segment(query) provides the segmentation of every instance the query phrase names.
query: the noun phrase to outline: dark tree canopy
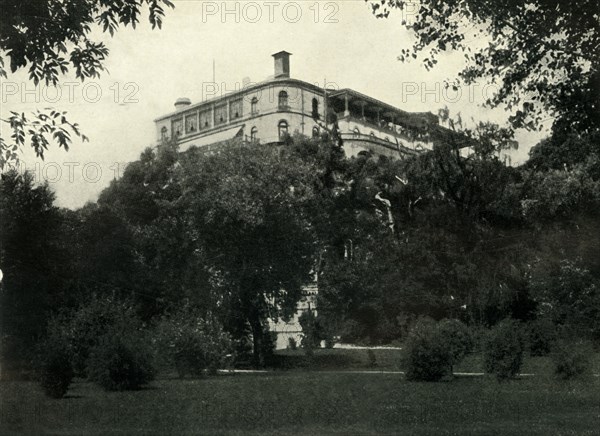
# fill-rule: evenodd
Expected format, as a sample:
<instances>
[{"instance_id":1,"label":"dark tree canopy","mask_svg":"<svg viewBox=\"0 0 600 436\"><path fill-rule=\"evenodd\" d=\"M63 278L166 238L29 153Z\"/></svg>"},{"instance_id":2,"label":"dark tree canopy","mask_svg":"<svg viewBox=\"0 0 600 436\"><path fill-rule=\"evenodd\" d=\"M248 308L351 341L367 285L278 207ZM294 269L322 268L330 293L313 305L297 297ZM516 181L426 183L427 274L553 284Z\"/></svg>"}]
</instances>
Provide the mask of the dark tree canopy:
<instances>
[{"instance_id":1,"label":"dark tree canopy","mask_svg":"<svg viewBox=\"0 0 600 436\"><path fill-rule=\"evenodd\" d=\"M7 78L7 67L13 73L23 68L28 68L29 78L36 85L43 81L46 85L56 85L60 76L74 70L77 78L82 80L99 77L101 72L105 70L104 63L110 51L103 42L92 40L91 35L96 24L112 36L121 25L136 27L144 8L148 6L148 18L153 28L161 27L165 7L175 7L169 0L0 0L0 77ZM51 140L67 150L73 134L87 140L79 130L78 125L67 120L66 113L53 110L44 110L27 115L12 111L9 119L3 121L10 124L11 142L0 136L0 170L18 160L17 151L29 143L38 157L43 158ZM6 58L10 59L9 65L4 64Z\"/></svg>"},{"instance_id":2,"label":"dark tree canopy","mask_svg":"<svg viewBox=\"0 0 600 436\"><path fill-rule=\"evenodd\" d=\"M440 53L455 50L463 52L467 62L465 68L460 72L458 83L469 85L480 79L490 80L499 86L498 93L486 102L491 106L505 105L512 112L511 121L514 127L539 128L547 113L554 118L555 125L581 133L589 133L600 125L600 82L599 78L600 50L600 8L596 0L585 0L577 2L567 2L556 0L451 0L447 1L427 0L412 2L397 0L366 0L372 7L373 13L380 18L391 16L398 12L402 15L402 23L417 35L412 47L400 50L399 60L405 61L422 55L422 61L427 70L435 66Z\"/></svg>"},{"instance_id":3,"label":"dark tree canopy","mask_svg":"<svg viewBox=\"0 0 600 436\"><path fill-rule=\"evenodd\" d=\"M153 28L161 27L164 14L164 6L175 7L169 0L70 0L66 1L44 0L0 0L0 8L3 12L0 19L0 48L2 55L10 58L10 69L13 73L21 68L29 66L29 77L37 85L40 81L56 84L60 75L68 72L70 68L74 68L77 78L83 79L97 77L104 69L103 62L108 54L108 49L103 42L97 42L89 38L95 24L102 26L103 31L113 35L120 25L135 27L139 22L143 7L147 5L149 9L148 17ZM6 72L0 68L0 75L6 76Z\"/></svg>"}]
</instances>

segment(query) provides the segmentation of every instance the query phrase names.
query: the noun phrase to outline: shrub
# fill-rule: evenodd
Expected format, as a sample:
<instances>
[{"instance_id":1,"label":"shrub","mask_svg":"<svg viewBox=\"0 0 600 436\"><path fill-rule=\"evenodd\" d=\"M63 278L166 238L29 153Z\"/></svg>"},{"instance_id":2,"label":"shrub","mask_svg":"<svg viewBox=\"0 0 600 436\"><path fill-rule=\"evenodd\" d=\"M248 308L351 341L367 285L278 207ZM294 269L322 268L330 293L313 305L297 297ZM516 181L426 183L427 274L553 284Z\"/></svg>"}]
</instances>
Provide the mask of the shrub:
<instances>
[{"instance_id":1,"label":"shrub","mask_svg":"<svg viewBox=\"0 0 600 436\"><path fill-rule=\"evenodd\" d=\"M206 371L214 374L222 364L226 355L231 352L232 345L228 335L224 332L221 324L215 319L211 317L202 318L198 312L192 309L185 307L165 318L158 324L156 331L158 354L163 357L165 365L175 369L179 376L183 377L187 375L200 376Z\"/></svg>"},{"instance_id":2,"label":"shrub","mask_svg":"<svg viewBox=\"0 0 600 436\"><path fill-rule=\"evenodd\" d=\"M135 332L141 328L141 322L137 316L132 305L127 302L119 301L111 297L101 297L93 296L90 300L81 305L78 309L70 313L64 313L52 319L49 324L48 335L61 336L68 342L71 350L72 364L75 375L86 378L86 369L88 365L88 360L91 350L98 345L100 340L111 330L119 331L127 336L131 332Z\"/></svg>"},{"instance_id":3,"label":"shrub","mask_svg":"<svg viewBox=\"0 0 600 436\"><path fill-rule=\"evenodd\" d=\"M524 346L519 324L512 320L506 319L499 323L490 330L488 338L484 348L484 366L486 373L495 375L500 380L516 377L522 365Z\"/></svg>"},{"instance_id":4,"label":"shrub","mask_svg":"<svg viewBox=\"0 0 600 436\"><path fill-rule=\"evenodd\" d=\"M152 356L150 348L142 337L124 337L117 333L115 334L108 334L102 337L98 344L91 351L88 361L87 370L89 379L95 382L108 391L132 390L138 389L143 385L154 379L154 370L152 364Z\"/></svg>"},{"instance_id":5,"label":"shrub","mask_svg":"<svg viewBox=\"0 0 600 436\"><path fill-rule=\"evenodd\" d=\"M556 376L562 379L571 379L582 375L586 373L589 367L590 361L590 357L593 352L592 347L582 342L575 342L559 341L551 355L555 366L555 372Z\"/></svg>"},{"instance_id":6,"label":"shrub","mask_svg":"<svg viewBox=\"0 0 600 436\"><path fill-rule=\"evenodd\" d=\"M452 367L458 363L469 353L473 350L474 344L473 336L468 327L457 319L443 319L438 324L438 331L448 346L451 358L451 365Z\"/></svg>"},{"instance_id":7,"label":"shrub","mask_svg":"<svg viewBox=\"0 0 600 436\"><path fill-rule=\"evenodd\" d=\"M451 374L452 356L450 349L447 342L438 329L438 326L431 320L426 320L422 319L417 322L408 336L405 351L406 379L417 381L437 381L446 376Z\"/></svg>"},{"instance_id":8,"label":"shrub","mask_svg":"<svg viewBox=\"0 0 600 436\"><path fill-rule=\"evenodd\" d=\"M550 353L557 338L557 330L555 325L549 318L541 318L529 323L527 328L529 351L532 356L544 356Z\"/></svg>"},{"instance_id":9,"label":"shrub","mask_svg":"<svg viewBox=\"0 0 600 436\"><path fill-rule=\"evenodd\" d=\"M312 350L319 347L322 336L321 327L314 312L309 309L301 314L299 318L299 323L302 329L303 334L301 342L301 346L306 350L307 354L312 354Z\"/></svg>"},{"instance_id":10,"label":"shrub","mask_svg":"<svg viewBox=\"0 0 600 436\"><path fill-rule=\"evenodd\" d=\"M47 338L39 347L37 359L38 373L40 383L46 395L53 398L62 398L66 393L73 378L73 371L71 363L71 353L68 344L63 338L53 336Z\"/></svg>"}]
</instances>

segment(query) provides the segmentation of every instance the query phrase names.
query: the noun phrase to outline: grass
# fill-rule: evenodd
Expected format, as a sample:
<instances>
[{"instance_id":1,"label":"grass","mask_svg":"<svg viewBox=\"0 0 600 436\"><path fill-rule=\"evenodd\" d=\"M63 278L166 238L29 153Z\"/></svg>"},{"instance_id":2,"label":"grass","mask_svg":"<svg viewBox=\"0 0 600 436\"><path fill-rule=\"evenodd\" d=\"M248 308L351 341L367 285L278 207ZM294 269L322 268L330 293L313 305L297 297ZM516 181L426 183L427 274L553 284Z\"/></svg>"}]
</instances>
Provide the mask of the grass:
<instances>
[{"instance_id":1,"label":"grass","mask_svg":"<svg viewBox=\"0 0 600 436\"><path fill-rule=\"evenodd\" d=\"M259 434L409 434L422 435L519 434L596 434L600 424L600 378L592 376L574 381L559 381L552 376L552 367L548 358L526 358L522 372L531 372L537 375L503 383L488 377L457 377L450 382L432 383L406 382L401 374L330 372L334 370L402 371L400 350L375 349L376 367L371 366L367 350L335 350L316 350L313 359L307 359L301 350L288 350L277 353L277 360L288 369L264 373L225 375L202 379L159 379L143 390L130 392L105 392L93 384L81 380L73 383L65 399L55 400L45 397L37 383L28 381L0 381L0 434L230 434L234 435ZM454 371L461 372L481 372L481 356L472 354ZM595 354L592 371L598 373L600 369L600 355Z\"/></svg>"},{"instance_id":2,"label":"grass","mask_svg":"<svg viewBox=\"0 0 600 436\"><path fill-rule=\"evenodd\" d=\"M93 384L80 381L73 384L66 399L55 400L45 397L35 382L0 382L0 434L26 433L77 434L308 434L413 434L418 435L523 434L596 434L600 424L600 378L591 376L584 380L566 382L547 377L529 377L504 383L485 377L459 377L448 383L422 383L406 382L400 374L356 374L323 372L281 371L265 373L223 376L193 380L164 379L153 382L147 389L131 392L104 392Z\"/></svg>"},{"instance_id":3,"label":"grass","mask_svg":"<svg viewBox=\"0 0 600 436\"><path fill-rule=\"evenodd\" d=\"M402 359L404 351L396 349L372 349L375 359L375 366L371 365L367 349L317 349L312 359L307 358L303 350L297 350L282 350L277 352L275 359L276 363L275 367L289 371L298 370L368 370L391 371L403 371ZM521 373L532 373L544 376L551 376L554 369L549 357L533 357L525 356ZM472 372L479 373L484 372L482 355L477 353L469 355L454 368L454 372ZM600 374L600 353L595 353L591 359L590 367L591 373Z\"/></svg>"}]
</instances>

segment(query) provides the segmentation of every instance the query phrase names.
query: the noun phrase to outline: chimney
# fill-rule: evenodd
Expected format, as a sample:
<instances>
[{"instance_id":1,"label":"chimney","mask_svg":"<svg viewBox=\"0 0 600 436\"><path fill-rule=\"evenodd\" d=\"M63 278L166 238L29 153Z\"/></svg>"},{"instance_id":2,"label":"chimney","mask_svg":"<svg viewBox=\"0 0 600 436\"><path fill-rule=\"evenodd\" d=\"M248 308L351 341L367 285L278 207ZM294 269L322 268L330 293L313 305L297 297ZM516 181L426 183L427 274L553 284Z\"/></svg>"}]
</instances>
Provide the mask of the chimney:
<instances>
[{"instance_id":1,"label":"chimney","mask_svg":"<svg viewBox=\"0 0 600 436\"><path fill-rule=\"evenodd\" d=\"M175 103L174 105L176 109L178 111L183 109L190 105L191 105L191 100L188 98L178 98Z\"/></svg>"},{"instance_id":2,"label":"chimney","mask_svg":"<svg viewBox=\"0 0 600 436\"><path fill-rule=\"evenodd\" d=\"M289 57L292 54L285 51L282 51L272 55L274 58L274 78L289 78L290 74Z\"/></svg>"}]
</instances>

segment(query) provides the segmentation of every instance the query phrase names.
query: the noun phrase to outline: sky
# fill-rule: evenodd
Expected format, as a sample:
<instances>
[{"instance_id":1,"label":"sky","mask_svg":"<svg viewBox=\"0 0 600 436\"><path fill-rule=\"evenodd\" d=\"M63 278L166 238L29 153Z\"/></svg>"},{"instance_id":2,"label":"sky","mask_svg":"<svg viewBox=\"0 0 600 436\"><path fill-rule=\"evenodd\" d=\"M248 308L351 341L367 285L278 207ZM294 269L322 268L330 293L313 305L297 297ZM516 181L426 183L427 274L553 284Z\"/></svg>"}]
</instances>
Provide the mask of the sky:
<instances>
[{"instance_id":1,"label":"sky","mask_svg":"<svg viewBox=\"0 0 600 436\"><path fill-rule=\"evenodd\" d=\"M417 62L403 63L396 59L402 49L411 47L413 35L401 25L402 15L396 14L387 19L375 19L364 0L328 1L216 1L178 0L173 10L167 10L162 29L153 29L144 19L135 30L122 27L112 38L96 28L92 36L105 42L110 52L101 78L81 83L72 74L62 77L57 88L34 85L28 81L26 71L19 71L2 80L0 114L4 121L11 111L28 112L50 107L68 112L69 121L78 123L90 141L83 143L76 138L68 152L55 146L48 149L43 162L27 149L20 154L20 170L32 170L37 180L47 180L56 192L56 205L75 209L96 200L99 194L113 179L121 174L127 162L135 161L146 147L155 145L156 134L153 119L173 111L173 104L178 97L188 97L195 103L211 97L214 61L217 93L221 94L241 88L244 77L258 83L273 74L273 53L284 50L291 53L291 77L322 86L353 89L408 111L436 111L446 105L455 116L459 112L463 120L491 121L504 124L509 114L502 109L486 109L480 105L495 88L484 83L460 90L460 94L445 91L444 80L452 78L465 65L462 53L449 53L441 56L435 69L429 72ZM519 149L511 153L512 164L524 161L530 148L540 140L543 134L518 131ZM1 124L2 137L10 137L8 124ZM470 43L475 46L485 41L473 39Z\"/></svg>"}]
</instances>

